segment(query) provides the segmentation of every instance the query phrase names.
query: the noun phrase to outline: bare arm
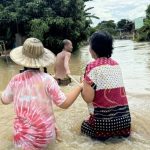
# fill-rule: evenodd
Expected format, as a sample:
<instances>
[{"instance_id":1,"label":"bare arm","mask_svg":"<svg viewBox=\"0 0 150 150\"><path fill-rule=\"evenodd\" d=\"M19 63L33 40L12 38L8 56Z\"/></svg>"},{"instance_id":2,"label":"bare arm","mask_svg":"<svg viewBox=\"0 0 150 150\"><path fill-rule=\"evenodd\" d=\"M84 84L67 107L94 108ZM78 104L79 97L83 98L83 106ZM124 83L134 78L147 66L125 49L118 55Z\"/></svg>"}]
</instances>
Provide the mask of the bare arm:
<instances>
[{"instance_id":1,"label":"bare arm","mask_svg":"<svg viewBox=\"0 0 150 150\"><path fill-rule=\"evenodd\" d=\"M0 102L3 104L4 104L2 98L0 98Z\"/></svg>"},{"instance_id":2,"label":"bare arm","mask_svg":"<svg viewBox=\"0 0 150 150\"><path fill-rule=\"evenodd\" d=\"M92 89L91 85L89 85L84 79L83 83L83 87L82 94L81 92L82 97L86 103L91 103L93 100L95 96L95 92L93 88Z\"/></svg>"},{"instance_id":3,"label":"bare arm","mask_svg":"<svg viewBox=\"0 0 150 150\"><path fill-rule=\"evenodd\" d=\"M82 83L81 86L78 86L71 91L71 92L66 95L66 101L65 99L64 103L63 103L58 107L65 109L66 109L73 104L73 103L79 95L82 90Z\"/></svg>"},{"instance_id":4,"label":"bare arm","mask_svg":"<svg viewBox=\"0 0 150 150\"><path fill-rule=\"evenodd\" d=\"M70 74L69 61L70 61L71 53L68 52L65 57L64 61L64 65L66 72L66 74Z\"/></svg>"},{"instance_id":5,"label":"bare arm","mask_svg":"<svg viewBox=\"0 0 150 150\"><path fill-rule=\"evenodd\" d=\"M3 99L2 95L0 98L1 103L5 105L7 105L11 103L13 98L11 95L7 98Z\"/></svg>"},{"instance_id":6,"label":"bare arm","mask_svg":"<svg viewBox=\"0 0 150 150\"><path fill-rule=\"evenodd\" d=\"M11 92L12 92L12 89L8 86L4 92L2 94L0 98L1 103L5 105L7 105L13 102L13 96Z\"/></svg>"},{"instance_id":7,"label":"bare arm","mask_svg":"<svg viewBox=\"0 0 150 150\"><path fill-rule=\"evenodd\" d=\"M5 102L2 98L0 99L2 104L7 105L11 103L11 101L9 101L5 100Z\"/></svg>"}]
</instances>

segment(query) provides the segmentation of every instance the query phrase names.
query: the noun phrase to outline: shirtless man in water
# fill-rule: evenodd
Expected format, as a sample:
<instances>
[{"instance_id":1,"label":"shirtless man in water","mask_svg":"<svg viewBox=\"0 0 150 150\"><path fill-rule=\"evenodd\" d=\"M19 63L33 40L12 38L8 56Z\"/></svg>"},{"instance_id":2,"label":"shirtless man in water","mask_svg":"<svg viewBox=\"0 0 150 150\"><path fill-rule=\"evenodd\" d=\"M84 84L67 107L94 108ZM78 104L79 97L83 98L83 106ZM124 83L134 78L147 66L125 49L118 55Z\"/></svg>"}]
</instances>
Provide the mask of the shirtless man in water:
<instances>
[{"instance_id":1,"label":"shirtless man in water","mask_svg":"<svg viewBox=\"0 0 150 150\"><path fill-rule=\"evenodd\" d=\"M63 48L62 52L58 53L56 57L56 61L54 69L55 73L55 79L58 80L64 80L66 77L67 79L69 74L70 76L69 61L71 56L72 48L73 50L72 42L70 40L66 39L64 40L63 41Z\"/></svg>"}]
</instances>

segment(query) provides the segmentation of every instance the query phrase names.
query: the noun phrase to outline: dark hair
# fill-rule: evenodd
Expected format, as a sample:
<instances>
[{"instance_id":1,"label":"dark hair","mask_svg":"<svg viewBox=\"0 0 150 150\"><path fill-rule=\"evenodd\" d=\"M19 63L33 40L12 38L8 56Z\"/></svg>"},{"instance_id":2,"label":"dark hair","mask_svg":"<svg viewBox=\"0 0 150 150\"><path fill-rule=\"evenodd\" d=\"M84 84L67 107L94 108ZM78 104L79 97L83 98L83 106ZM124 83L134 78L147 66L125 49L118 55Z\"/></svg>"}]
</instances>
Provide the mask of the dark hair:
<instances>
[{"instance_id":1,"label":"dark hair","mask_svg":"<svg viewBox=\"0 0 150 150\"><path fill-rule=\"evenodd\" d=\"M40 68L36 68L24 67L22 70L21 68L19 72L21 73L27 70L40 70Z\"/></svg>"},{"instance_id":2,"label":"dark hair","mask_svg":"<svg viewBox=\"0 0 150 150\"><path fill-rule=\"evenodd\" d=\"M20 69L20 73L21 73L27 70L40 70L40 68L31 68L25 67L22 69ZM48 73L47 68L45 66L43 69L44 73Z\"/></svg>"},{"instance_id":3,"label":"dark hair","mask_svg":"<svg viewBox=\"0 0 150 150\"><path fill-rule=\"evenodd\" d=\"M112 54L113 50L113 39L111 35L106 32L102 31L98 32L93 33L91 37L90 38L90 45L92 50L96 53L97 57L105 57L110 58Z\"/></svg>"},{"instance_id":4,"label":"dark hair","mask_svg":"<svg viewBox=\"0 0 150 150\"><path fill-rule=\"evenodd\" d=\"M48 73L47 68L45 66L43 69L44 73Z\"/></svg>"}]
</instances>

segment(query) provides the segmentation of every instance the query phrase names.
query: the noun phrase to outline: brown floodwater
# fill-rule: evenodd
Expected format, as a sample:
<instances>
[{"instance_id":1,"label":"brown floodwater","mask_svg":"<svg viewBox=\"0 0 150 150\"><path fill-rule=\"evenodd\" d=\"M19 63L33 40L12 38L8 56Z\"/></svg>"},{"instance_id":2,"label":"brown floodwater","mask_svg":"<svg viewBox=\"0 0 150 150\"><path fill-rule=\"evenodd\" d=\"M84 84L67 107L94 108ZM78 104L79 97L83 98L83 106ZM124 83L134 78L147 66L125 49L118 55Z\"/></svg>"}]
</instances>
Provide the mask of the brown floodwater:
<instances>
[{"instance_id":1,"label":"brown floodwater","mask_svg":"<svg viewBox=\"0 0 150 150\"><path fill-rule=\"evenodd\" d=\"M105 149L110 150L150 150L150 43L145 42L141 43L137 43L129 40L119 40L114 42L114 52L112 57L118 61L122 69L124 81L128 97L129 105L131 113L132 121L132 130L131 137L127 139L119 140L119 141L115 139L110 141L104 142L92 141L91 139L80 134L80 126L83 120L88 114L87 106L84 102L80 96L73 105L69 109L65 110L59 109L61 108L54 107L54 111L56 118L58 124L60 128L62 133L62 137L63 141L55 145L55 150L101 150ZM12 138L13 116L14 118L13 106L12 104L7 106L0 104L0 150L13 150ZM92 59L90 55L88 50L88 46L84 46L78 51L72 54L72 58L70 64L71 71L74 76L79 80L79 76L83 74L86 64ZM19 72L20 67L11 62L7 65L4 60L0 60L0 93L2 92L13 75ZM71 83L71 84L65 87L61 87L64 92L66 93L72 89L75 85L75 83ZM49 73L53 74L53 66L48 68ZM51 149L51 147L48 148Z\"/></svg>"}]
</instances>

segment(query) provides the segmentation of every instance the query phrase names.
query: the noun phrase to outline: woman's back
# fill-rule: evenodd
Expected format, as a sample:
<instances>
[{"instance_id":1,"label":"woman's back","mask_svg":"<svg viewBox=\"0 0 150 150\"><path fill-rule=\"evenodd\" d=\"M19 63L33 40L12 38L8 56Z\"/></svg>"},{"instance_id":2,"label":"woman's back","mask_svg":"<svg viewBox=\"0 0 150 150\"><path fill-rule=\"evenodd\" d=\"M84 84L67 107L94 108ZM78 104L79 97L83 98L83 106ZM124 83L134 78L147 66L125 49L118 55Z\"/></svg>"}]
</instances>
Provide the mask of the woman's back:
<instances>
[{"instance_id":1,"label":"woman's back","mask_svg":"<svg viewBox=\"0 0 150 150\"><path fill-rule=\"evenodd\" d=\"M95 96L93 101L93 105L96 107L109 107L125 105L127 104L127 100L124 86L123 81L121 70L118 63L112 59L110 57L109 59L105 58L99 58L87 65L85 77L85 81L86 79L88 83L89 82L95 85Z\"/></svg>"},{"instance_id":2,"label":"woman's back","mask_svg":"<svg viewBox=\"0 0 150 150\"><path fill-rule=\"evenodd\" d=\"M52 105L53 101L56 105L59 105L63 103L63 102L66 98L64 94L60 91L56 82L51 76L47 74L40 71L37 71L29 70L15 76L10 82L5 91L3 97L5 99L9 98L9 100L13 101L16 115L14 123L14 140L17 146L18 145L24 145L24 147L29 146L32 148L31 142L35 147L39 148L55 139L55 120L53 112ZM9 95L12 95L12 99L11 99ZM23 142L26 141L27 143Z\"/></svg>"}]
</instances>

